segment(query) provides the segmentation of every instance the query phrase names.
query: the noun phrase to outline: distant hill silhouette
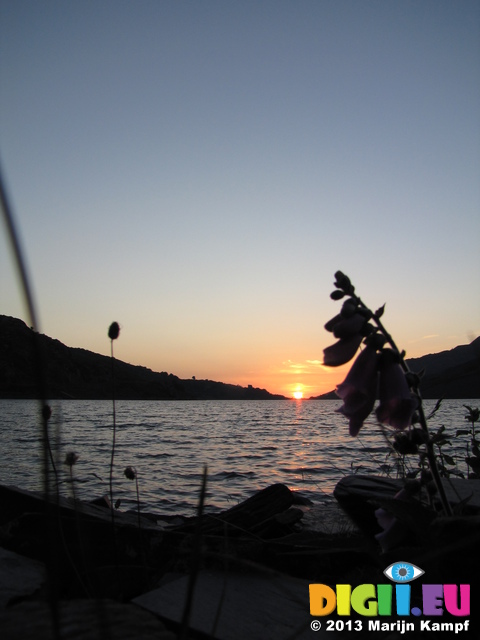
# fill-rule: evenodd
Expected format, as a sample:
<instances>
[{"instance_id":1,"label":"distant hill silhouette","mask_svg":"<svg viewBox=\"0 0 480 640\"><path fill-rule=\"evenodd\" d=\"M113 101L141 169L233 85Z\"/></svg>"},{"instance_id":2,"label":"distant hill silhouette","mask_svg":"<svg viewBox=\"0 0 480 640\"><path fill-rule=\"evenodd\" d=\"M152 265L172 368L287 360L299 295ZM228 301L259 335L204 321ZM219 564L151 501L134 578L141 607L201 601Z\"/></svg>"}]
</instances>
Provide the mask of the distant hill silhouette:
<instances>
[{"instance_id":1,"label":"distant hill silhouette","mask_svg":"<svg viewBox=\"0 0 480 640\"><path fill-rule=\"evenodd\" d=\"M448 398L453 399L473 399L480 398L480 337L466 345L462 345L446 351L405 360L412 371L419 373L425 369L425 374L421 381L420 390L423 398L428 399ZM338 398L334 391L318 396L313 399L325 399Z\"/></svg>"},{"instance_id":2,"label":"distant hill silhouette","mask_svg":"<svg viewBox=\"0 0 480 640\"><path fill-rule=\"evenodd\" d=\"M183 379L165 372L157 373L145 367L132 365L115 359L115 398L120 399L151 400L168 400L223 399L227 400L256 399L283 399L284 396L271 394L263 388L245 387L207 380ZM84 349L68 347L56 340L39 333L39 341L46 369L47 393L49 399L67 398L84 399L112 399L111 358ZM32 330L21 320L0 314L0 398L34 398L38 395L32 347L34 335Z\"/></svg>"}]
</instances>

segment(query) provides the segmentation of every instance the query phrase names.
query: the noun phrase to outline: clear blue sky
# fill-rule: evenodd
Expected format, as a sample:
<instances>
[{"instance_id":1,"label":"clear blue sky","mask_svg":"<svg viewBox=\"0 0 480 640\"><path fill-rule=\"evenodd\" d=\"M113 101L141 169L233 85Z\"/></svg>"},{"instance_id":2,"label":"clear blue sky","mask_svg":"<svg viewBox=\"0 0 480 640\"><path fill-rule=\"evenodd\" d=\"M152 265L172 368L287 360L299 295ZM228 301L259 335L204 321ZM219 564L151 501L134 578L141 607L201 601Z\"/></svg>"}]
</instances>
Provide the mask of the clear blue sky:
<instances>
[{"instance_id":1,"label":"clear blue sky","mask_svg":"<svg viewBox=\"0 0 480 640\"><path fill-rule=\"evenodd\" d=\"M344 373L321 368L322 350L331 340L322 326L338 309L328 296L336 269L349 273L363 299L375 308L387 301L385 323L411 357L467 343L480 333L480 3L476 0L160 1L50 1L0 0L0 158L25 248L39 310L41 330L67 344L108 354L107 326L116 319L123 329L115 348L118 358L160 371L264 387L287 394L302 384L306 395L330 389ZM27 319L3 228L0 237L0 313Z\"/></svg>"}]
</instances>

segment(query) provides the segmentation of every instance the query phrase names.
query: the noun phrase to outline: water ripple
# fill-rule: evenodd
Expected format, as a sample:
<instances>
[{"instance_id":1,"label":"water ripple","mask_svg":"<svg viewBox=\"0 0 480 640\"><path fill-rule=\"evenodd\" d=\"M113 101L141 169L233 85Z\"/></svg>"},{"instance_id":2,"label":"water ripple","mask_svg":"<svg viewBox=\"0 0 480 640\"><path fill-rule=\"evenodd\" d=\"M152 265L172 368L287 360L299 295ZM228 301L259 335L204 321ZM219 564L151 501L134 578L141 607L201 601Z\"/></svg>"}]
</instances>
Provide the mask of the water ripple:
<instances>
[{"instance_id":1,"label":"water ripple","mask_svg":"<svg viewBox=\"0 0 480 640\"><path fill-rule=\"evenodd\" d=\"M122 499L122 508L136 508L136 485L123 476L124 467L132 466L137 469L142 508L157 512L191 514L195 511L204 465L208 468L207 508L211 510L227 508L274 482L281 482L315 500L330 494L342 475L358 472L378 472L383 464L394 466L384 439L373 419L366 423L359 438L350 438L345 420L336 410L340 401L208 401L190 402L118 401L116 407L117 430L114 475L114 498ZM51 441L60 476L62 494L68 495L71 490L64 461L66 452L75 451L80 458L73 469L77 495L88 500L107 493L112 435L112 403L107 401L69 401L52 402ZM39 444L38 406L35 401L1 400L0 444L3 456L0 471L0 482L30 489L41 489L42 453ZM435 417L434 429L443 423L450 434L465 426L463 403L476 405L476 401L445 401ZM465 454L464 450L458 450L459 461Z\"/></svg>"}]
</instances>

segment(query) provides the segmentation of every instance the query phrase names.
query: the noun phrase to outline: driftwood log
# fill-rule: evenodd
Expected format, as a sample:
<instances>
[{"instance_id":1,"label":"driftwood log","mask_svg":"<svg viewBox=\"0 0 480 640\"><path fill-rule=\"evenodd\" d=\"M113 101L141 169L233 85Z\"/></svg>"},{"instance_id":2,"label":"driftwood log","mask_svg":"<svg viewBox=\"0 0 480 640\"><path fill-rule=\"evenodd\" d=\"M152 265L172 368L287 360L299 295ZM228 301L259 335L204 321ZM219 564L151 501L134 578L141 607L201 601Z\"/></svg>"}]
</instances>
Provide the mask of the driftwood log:
<instances>
[{"instance_id":1,"label":"driftwood log","mask_svg":"<svg viewBox=\"0 0 480 640\"><path fill-rule=\"evenodd\" d=\"M199 518L184 519L182 525L168 524L159 516L159 525L152 514L141 518L139 528L138 513L115 511L113 527L111 510L103 506L55 496L48 503L40 492L33 492L0 485L0 546L23 556L44 562L55 577L60 589L69 597L107 597L123 600L131 598L164 572L182 566L185 556L199 531L207 547L215 550L221 546L216 540L226 537L239 542L235 551L237 556L247 555L256 559L264 551L264 541L290 534L304 512L290 507L295 499L292 493L284 484L275 484L260 491L240 504L217 514L202 514L198 529Z\"/></svg>"},{"instance_id":2,"label":"driftwood log","mask_svg":"<svg viewBox=\"0 0 480 640\"><path fill-rule=\"evenodd\" d=\"M284 535L291 530L291 526L301 519L303 512L299 509L291 508L294 501L293 493L283 484L277 483L259 491L249 498L225 511L215 514L202 514L200 526L203 535L222 535L226 533L230 536L240 536L251 533L261 537L274 537ZM178 531L192 531L198 524L198 518L193 518L183 525L175 529Z\"/></svg>"}]
</instances>

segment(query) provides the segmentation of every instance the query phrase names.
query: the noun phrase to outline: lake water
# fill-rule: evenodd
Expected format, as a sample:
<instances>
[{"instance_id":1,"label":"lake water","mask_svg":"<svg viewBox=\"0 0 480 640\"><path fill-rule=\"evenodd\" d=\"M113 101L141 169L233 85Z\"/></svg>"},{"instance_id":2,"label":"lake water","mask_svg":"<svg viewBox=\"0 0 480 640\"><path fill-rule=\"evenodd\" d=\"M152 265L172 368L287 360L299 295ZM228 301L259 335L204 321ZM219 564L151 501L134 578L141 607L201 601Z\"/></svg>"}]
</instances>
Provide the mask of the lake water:
<instances>
[{"instance_id":1,"label":"lake water","mask_svg":"<svg viewBox=\"0 0 480 640\"><path fill-rule=\"evenodd\" d=\"M135 483L123 476L124 467L131 466L137 469L142 509L159 513L193 515L196 504L204 465L208 466L207 505L209 510L228 508L270 484L280 482L316 502L330 498L335 485L342 476L353 472L378 473L380 466L386 462L392 467L390 474L395 477L394 464L385 441L374 419L369 419L357 438L350 438L346 419L336 411L342 402L336 400L304 401L116 401L116 448L114 472L114 499L121 498L123 510L136 506ZM72 495L66 467L63 463L67 452L73 451L80 457L73 469L77 497L91 499L108 493L109 471L112 437L112 401L52 401L51 440L61 479L61 494ZM37 402L32 400L1 400L0 443L2 454L0 482L28 489L40 489L42 457ZM467 426L463 404L480 405L478 400L449 400L444 402L429 426L434 429L443 424L450 435ZM467 438L454 442L460 464L466 453ZM425 401L427 412L435 405L435 401ZM452 454L453 446L445 452Z\"/></svg>"}]
</instances>

